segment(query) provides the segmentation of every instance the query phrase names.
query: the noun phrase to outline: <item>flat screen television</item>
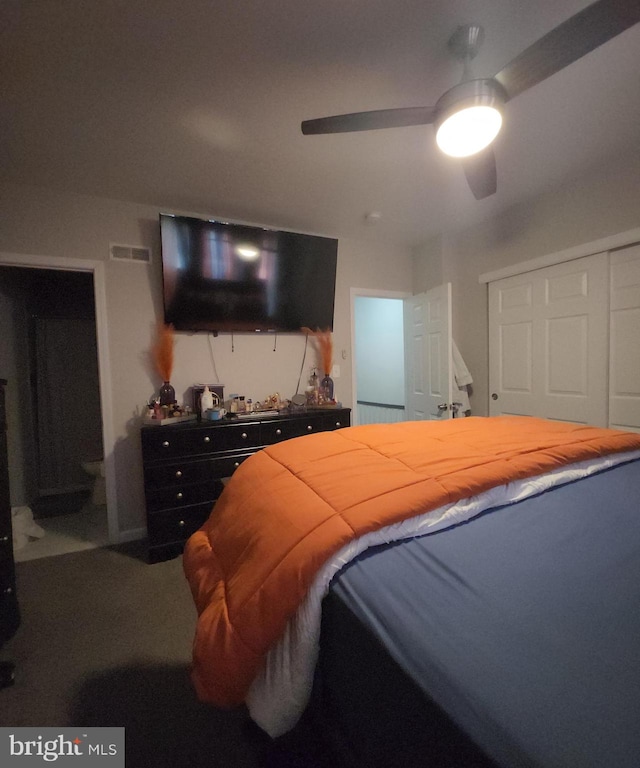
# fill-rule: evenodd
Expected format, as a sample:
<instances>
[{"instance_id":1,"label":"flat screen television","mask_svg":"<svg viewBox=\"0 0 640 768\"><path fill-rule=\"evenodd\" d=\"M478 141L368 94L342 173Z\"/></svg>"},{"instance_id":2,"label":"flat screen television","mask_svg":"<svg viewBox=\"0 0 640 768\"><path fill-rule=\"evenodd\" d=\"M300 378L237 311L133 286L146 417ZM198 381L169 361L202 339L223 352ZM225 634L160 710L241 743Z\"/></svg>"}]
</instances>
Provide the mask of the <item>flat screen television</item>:
<instances>
[{"instance_id":1,"label":"flat screen television","mask_svg":"<svg viewBox=\"0 0 640 768\"><path fill-rule=\"evenodd\" d=\"M160 213L164 307L165 322L172 324L177 331L263 331L298 332L304 327L333 330L333 320L338 241L330 238Z\"/></svg>"}]
</instances>

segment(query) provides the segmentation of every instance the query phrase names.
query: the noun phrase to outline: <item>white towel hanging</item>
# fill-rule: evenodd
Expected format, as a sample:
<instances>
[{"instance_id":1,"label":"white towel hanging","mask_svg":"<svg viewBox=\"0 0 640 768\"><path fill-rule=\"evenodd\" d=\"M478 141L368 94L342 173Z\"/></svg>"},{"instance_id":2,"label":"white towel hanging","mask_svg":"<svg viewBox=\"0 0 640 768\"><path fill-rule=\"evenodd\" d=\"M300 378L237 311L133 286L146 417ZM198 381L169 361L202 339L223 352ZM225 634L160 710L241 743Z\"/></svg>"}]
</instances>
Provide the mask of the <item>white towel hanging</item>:
<instances>
[{"instance_id":1,"label":"white towel hanging","mask_svg":"<svg viewBox=\"0 0 640 768\"><path fill-rule=\"evenodd\" d=\"M467 386L473 383L472 377L461 355L455 342L452 339L452 371L453 375L452 390L453 402L461 403L457 413L457 417L465 416L467 411L470 411L470 403Z\"/></svg>"}]
</instances>

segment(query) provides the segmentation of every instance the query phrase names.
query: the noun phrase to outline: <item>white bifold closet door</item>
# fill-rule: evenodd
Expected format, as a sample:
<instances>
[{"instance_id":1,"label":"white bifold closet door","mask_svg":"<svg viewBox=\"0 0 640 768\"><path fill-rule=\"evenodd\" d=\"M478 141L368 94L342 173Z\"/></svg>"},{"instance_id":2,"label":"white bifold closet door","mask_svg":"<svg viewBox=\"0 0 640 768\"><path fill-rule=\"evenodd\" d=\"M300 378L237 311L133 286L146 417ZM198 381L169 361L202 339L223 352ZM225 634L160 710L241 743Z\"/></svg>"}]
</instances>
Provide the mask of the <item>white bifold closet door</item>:
<instances>
[{"instance_id":1,"label":"white bifold closet door","mask_svg":"<svg viewBox=\"0 0 640 768\"><path fill-rule=\"evenodd\" d=\"M640 431L640 245L636 244L499 280L489 283L490 415L521 414L636 431Z\"/></svg>"},{"instance_id":2,"label":"white bifold closet door","mask_svg":"<svg viewBox=\"0 0 640 768\"><path fill-rule=\"evenodd\" d=\"M570 422L606 426L608 422L608 337L609 315L608 253L603 253L567 262L489 283L489 333L490 415L511 414L536 416Z\"/></svg>"}]
</instances>

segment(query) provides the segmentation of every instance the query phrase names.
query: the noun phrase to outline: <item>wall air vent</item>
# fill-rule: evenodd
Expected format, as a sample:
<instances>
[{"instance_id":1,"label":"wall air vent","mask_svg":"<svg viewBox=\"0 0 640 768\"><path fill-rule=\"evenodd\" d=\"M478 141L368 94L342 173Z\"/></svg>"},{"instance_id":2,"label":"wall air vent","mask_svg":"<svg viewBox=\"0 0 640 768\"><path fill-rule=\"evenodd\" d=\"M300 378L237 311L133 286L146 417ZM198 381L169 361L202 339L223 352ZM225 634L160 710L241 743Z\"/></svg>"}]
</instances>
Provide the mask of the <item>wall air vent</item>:
<instances>
[{"instance_id":1,"label":"wall air vent","mask_svg":"<svg viewBox=\"0 0 640 768\"><path fill-rule=\"evenodd\" d=\"M110 258L113 260L147 263L151 262L151 249L146 247L111 243L110 246Z\"/></svg>"}]
</instances>

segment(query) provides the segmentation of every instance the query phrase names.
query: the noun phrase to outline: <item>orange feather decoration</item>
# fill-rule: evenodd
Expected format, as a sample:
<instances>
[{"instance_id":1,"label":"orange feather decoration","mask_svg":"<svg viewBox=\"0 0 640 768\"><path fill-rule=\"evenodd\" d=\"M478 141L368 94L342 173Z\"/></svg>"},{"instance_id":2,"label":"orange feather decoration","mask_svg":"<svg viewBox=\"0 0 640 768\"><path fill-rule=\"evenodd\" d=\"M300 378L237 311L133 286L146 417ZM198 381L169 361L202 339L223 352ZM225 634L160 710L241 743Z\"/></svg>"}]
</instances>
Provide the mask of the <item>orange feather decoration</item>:
<instances>
[{"instance_id":1,"label":"orange feather decoration","mask_svg":"<svg viewBox=\"0 0 640 768\"><path fill-rule=\"evenodd\" d=\"M163 381L170 381L173 367L174 357L174 329L172 325L160 324L158 328L158 332L156 340L152 350L152 358L157 372Z\"/></svg>"},{"instance_id":2,"label":"orange feather decoration","mask_svg":"<svg viewBox=\"0 0 640 768\"><path fill-rule=\"evenodd\" d=\"M316 347L319 354L322 370L326 376L330 375L333 363L333 347L332 332L329 330L322 331L318 329L315 332L305 326L302 330L313 338Z\"/></svg>"}]
</instances>

